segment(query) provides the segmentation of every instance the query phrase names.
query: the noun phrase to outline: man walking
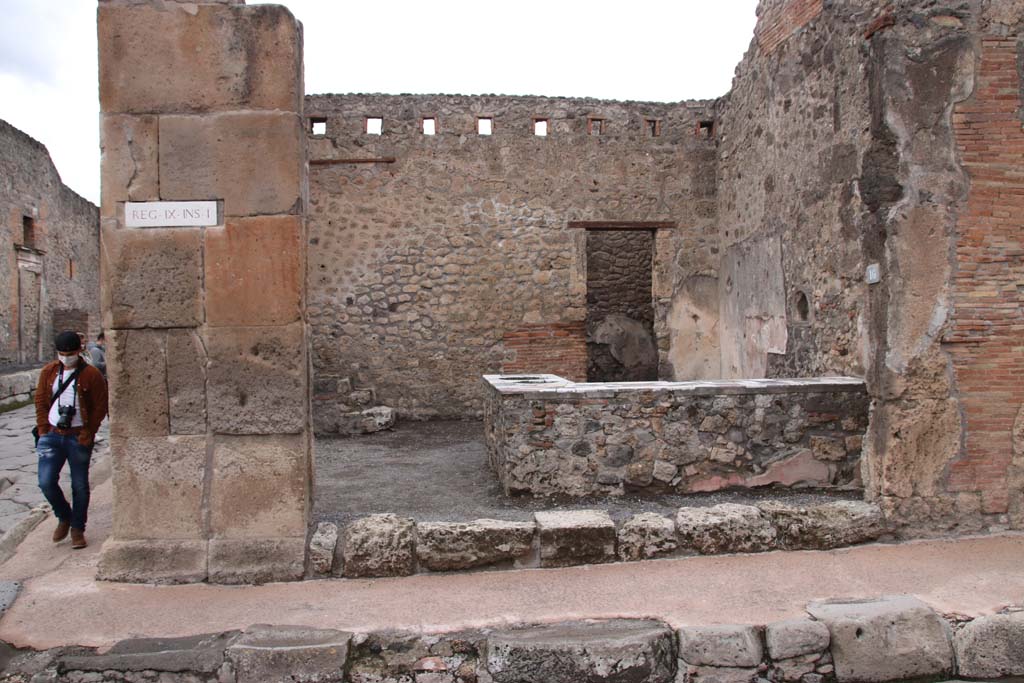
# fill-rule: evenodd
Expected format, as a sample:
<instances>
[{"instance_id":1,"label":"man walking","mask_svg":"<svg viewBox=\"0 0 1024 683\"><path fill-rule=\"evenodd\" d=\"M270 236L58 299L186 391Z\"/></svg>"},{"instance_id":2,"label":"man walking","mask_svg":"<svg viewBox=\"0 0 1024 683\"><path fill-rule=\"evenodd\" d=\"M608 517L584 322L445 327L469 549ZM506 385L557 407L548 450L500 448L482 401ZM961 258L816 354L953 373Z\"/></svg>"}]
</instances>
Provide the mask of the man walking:
<instances>
[{"instance_id":1,"label":"man walking","mask_svg":"<svg viewBox=\"0 0 1024 683\"><path fill-rule=\"evenodd\" d=\"M63 331L55 337L55 344L58 358L42 368L34 397L39 440L37 445L39 486L59 521L53 535L53 542L62 541L70 532L72 549L86 548L87 544L84 534L90 495L89 482L89 466L96 433L107 413L107 393L106 382L99 370L81 360L82 342L74 331ZM59 478L65 462L69 464L71 476L72 502L70 506L59 485Z\"/></svg>"},{"instance_id":2,"label":"man walking","mask_svg":"<svg viewBox=\"0 0 1024 683\"><path fill-rule=\"evenodd\" d=\"M103 331L100 331L95 341L88 343L86 347L91 359L91 364L99 370L105 378L106 374L105 349L105 336Z\"/></svg>"}]
</instances>

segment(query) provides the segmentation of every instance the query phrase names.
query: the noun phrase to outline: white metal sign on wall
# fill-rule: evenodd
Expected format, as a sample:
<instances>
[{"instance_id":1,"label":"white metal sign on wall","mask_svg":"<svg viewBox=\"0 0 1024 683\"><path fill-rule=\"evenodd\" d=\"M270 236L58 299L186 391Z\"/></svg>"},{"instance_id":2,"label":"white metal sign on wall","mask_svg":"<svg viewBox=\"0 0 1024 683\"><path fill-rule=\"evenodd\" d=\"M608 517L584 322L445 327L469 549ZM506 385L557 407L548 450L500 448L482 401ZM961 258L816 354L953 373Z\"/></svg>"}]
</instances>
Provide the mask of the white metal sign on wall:
<instances>
[{"instance_id":1,"label":"white metal sign on wall","mask_svg":"<svg viewBox=\"0 0 1024 683\"><path fill-rule=\"evenodd\" d=\"M218 201L159 201L155 202L125 202L125 226L129 228L172 227L205 227L218 225Z\"/></svg>"}]
</instances>

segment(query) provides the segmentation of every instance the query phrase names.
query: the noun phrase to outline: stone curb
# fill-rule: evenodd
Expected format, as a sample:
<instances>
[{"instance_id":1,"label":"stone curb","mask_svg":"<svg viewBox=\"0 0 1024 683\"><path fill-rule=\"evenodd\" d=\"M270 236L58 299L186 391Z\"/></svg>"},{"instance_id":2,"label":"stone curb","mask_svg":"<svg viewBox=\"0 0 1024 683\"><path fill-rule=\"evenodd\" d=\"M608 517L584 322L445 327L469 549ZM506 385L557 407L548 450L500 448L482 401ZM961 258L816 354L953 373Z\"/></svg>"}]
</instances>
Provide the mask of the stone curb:
<instances>
[{"instance_id":1,"label":"stone curb","mask_svg":"<svg viewBox=\"0 0 1024 683\"><path fill-rule=\"evenodd\" d=\"M876 540L888 533L880 507L865 502L843 500L803 507L770 502L755 506L724 503L709 507L683 507L673 519L654 513L639 513L616 525L605 511L591 510L536 512L531 523L481 519L465 522L442 522L416 521L389 513L364 516L341 528L330 522L320 522L311 532L308 544L309 578L333 576L358 577L404 576L418 573L480 569L565 567L599 563L711 554L781 550L826 550Z\"/></svg>"},{"instance_id":2,"label":"stone curb","mask_svg":"<svg viewBox=\"0 0 1024 683\"><path fill-rule=\"evenodd\" d=\"M986 616L965 622L961 616L953 624L912 596L897 596L866 600L815 602L807 610L822 614L824 622L811 617L760 625L697 625L674 629L658 620L630 619L588 620L438 634L383 632L357 634L296 626L252 625L247 630L173 638L144 638L121 641L101 654L92 648L59 648L45 652L15 651L4 674L30 673L52 682L96 680L142 681L215 680L224 683L288 680L346 683L372 681L379 683L581 683L696 683L702 681L771 681L777 683L888 683L903 680L942 680L985 672L986 681L1024 675L1024 612Z\"/></svg>"},{"instance_id":3,"label":"stone curb","mask_svg":"<svg viewBox=\"0 0 1024 683\"><path fill-rule=\"evenodd\" d=\"M19 521L0 537L0 564L5 563L14 555L18 547L33 530L49 516L50 512L49 506L44 504L30 510L26 516Z\"/></svg>"}]
</instances>

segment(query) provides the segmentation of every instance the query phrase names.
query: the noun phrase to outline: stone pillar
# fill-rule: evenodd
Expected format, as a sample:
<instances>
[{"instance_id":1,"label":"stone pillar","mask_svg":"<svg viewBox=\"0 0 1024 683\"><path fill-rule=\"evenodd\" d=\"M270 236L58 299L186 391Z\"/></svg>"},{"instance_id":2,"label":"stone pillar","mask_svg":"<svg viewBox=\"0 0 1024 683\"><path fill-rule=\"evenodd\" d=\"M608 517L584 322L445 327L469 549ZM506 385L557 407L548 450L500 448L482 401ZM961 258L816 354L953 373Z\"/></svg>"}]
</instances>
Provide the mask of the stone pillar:
<instances>
[{"instance_id":1,"label":"stone pillar","mask_svg":"<svg viewBox=\"0 0 1024 683\"><path fill-rule=\"evenodd\" d=\"M311 443L304 265L307 166L304 140L301 26L283 6L246 6L237 1L199 2L99 0L98 18L102 148L102 231L104 328L108 329L114 498L114 532L102 550L100 579L175 582L255 582L301 578L304 568L306 531L311 503ZM215 227L126 228L124 201L218 200L220 219Z\"/></svg>"}]
</instances>

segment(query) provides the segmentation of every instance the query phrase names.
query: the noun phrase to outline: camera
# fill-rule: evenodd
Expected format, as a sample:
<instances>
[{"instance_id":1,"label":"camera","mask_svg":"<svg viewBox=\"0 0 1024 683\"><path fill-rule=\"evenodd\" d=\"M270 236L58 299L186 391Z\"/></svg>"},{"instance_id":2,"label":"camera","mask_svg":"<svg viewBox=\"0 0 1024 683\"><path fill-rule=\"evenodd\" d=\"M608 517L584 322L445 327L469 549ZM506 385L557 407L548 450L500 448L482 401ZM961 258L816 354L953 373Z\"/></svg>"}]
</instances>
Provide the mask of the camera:
<instances>
[{"instance_id":1,"label":"camera","mask_svg":"<svg viewBox=\"0 0 1024 683\"><path fill-rule=\"evenodd\" d=\"M77 411L74 406L61 406L58 406L59 419L56 426L61 429L70 429L73 417Z\"/></svg>"}]
</instances>

